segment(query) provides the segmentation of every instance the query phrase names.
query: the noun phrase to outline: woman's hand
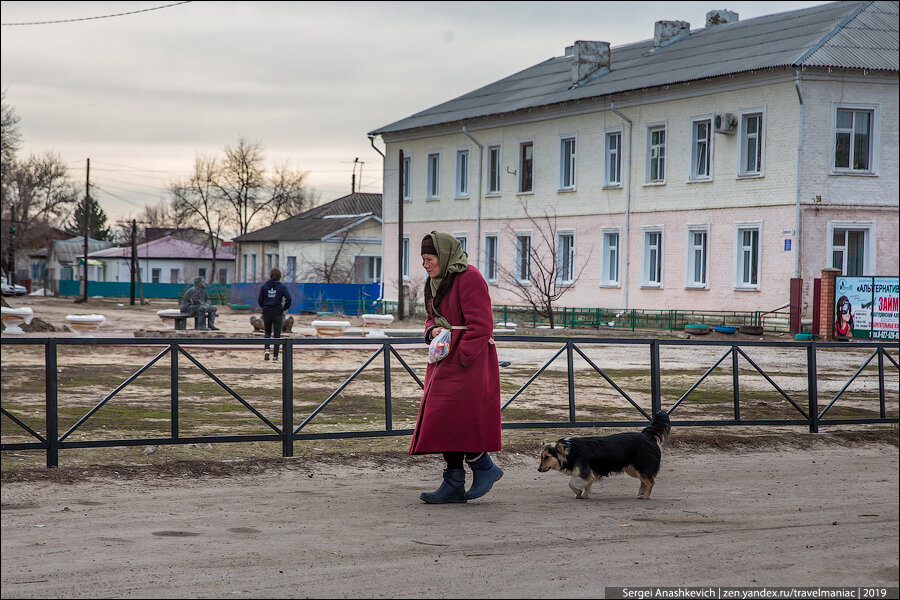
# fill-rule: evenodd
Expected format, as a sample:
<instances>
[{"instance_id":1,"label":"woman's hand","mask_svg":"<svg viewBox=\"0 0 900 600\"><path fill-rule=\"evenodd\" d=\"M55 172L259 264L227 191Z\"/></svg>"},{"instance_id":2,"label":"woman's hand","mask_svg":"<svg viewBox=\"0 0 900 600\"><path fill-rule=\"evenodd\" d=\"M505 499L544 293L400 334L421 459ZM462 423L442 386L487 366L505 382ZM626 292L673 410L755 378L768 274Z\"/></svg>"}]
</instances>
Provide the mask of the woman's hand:
<instances>
[{"instance_id":1,"label":"woman's hand","mask_svg":"<svg viewBox=\"0 0 900 600\"><path fill-rule=\"evenodd\" d=\"M444 330L444 328L437 326L439 327L434 327L431 331L431 339L433 339Z\"/></svg>"}]
</instances>

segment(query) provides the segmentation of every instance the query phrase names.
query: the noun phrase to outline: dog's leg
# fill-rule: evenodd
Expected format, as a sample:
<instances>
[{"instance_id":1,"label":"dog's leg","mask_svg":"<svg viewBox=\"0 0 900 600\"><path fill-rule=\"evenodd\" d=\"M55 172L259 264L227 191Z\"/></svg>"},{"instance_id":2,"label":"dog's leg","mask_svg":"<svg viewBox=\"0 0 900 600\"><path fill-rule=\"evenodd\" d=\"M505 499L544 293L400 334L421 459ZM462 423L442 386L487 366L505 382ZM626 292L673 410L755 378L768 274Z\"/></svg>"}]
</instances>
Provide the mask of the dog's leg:
<instances>
[{"instance_id":1,"label":"dog's leg","mask_svg":"<svg viewBox=\"0 0 900 600\"><path fill-rule=\"evenodd\" d=\"M640 477L641 477L636 469L631 465L629 465L624 468L622 472L632 477L640 479Z\"/></svg>"},{"instance_id":2,"label":"dog's leg","mask_svg":"<svg viewBox=\"0 0 900 600\"><path fill-rule=\"evenodd\" d=\"M651 492L654 485L654 479L640 476L641 485L639 491L638 499L650 499Z\"/></svg>"},{"instance_id":3,"label":"dog's leg","mask_svg":"<svg viewBox=\"0 0 900 600\"><path fill-rule=\"evenodd\" d=\"M570 480L568 484L578 499L584 499L588 498L590 490L590 484L585 482L584 480L574 475Z\"/></svg>"}]
</instances>

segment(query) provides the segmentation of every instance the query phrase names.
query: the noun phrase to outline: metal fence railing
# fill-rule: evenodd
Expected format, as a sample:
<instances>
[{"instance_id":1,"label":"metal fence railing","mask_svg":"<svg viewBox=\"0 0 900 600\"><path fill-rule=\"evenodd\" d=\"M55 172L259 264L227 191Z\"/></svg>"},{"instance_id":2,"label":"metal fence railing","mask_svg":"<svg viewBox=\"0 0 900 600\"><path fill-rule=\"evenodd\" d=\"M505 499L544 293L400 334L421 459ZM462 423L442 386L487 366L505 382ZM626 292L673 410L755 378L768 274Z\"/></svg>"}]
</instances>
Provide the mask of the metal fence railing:
<instances>
[{"instance_id":1,"label":"metal fence railing","mask_svg":"<svg viewBox=\"0 0 900 600\"><path fill-rule=\"evenodd\" d=\"M394 427L392 366L399 367L420 389L424 386L415 369L397 352L398 346L424 348L418 338L269 339L282 346L280 420L266 417L235 389L235 381L228 382L205 366L195 355L199 347L210 353L263 344L259 339L170 338L150 341L139 338L3 338L3 382L10 382L19 363L6 357L16 354L13 348L34 347L43 348L44 427L32 426L35 417L19 411L15 393L2 393L3 438L27 436L28 441L2 441L1 450L41 450L46 452L46 466L58 466L61 449L149 445L265 441L281 444L283 456L293 456L295 440L412 435L413 429ZM783 425L805 426L814 434L822 425L898 423L896 377L885 383L885 368L898 369L898 359L888 351L898 350L898 344L872 341L852 343L671 340L591 337L577 338L519 336L495 336L497 345L520 349L530 345L554 352L550 358L502 402L504 429L642 426L657 411L666 409L676 426ZM112 347L120 351L136 346L159 348L158 354L121 382L62 432L60 424L61 399L59 349L70 347L82 355L97 346ZM119 439L71 439L73 434L144 372L168 358L168 435ZM185 436L181 426L180 382L186 368L196 368L263 424L266 433ZM295 349L360 350L371 353L347 378L298 421L295 399L295 353ZM382 370L374 376L383 392L378 411L383 410L384 428L346 426L343 430L311 432L306 427L379 357ZM565 381L551 400L565 407L565 420L507 419L510 407L564 353L566 358ZM676 392L662 389L663 368L659 350L672 347L706 350L709 357L723 352L688 389L675 398ZM623 376L602 368L588 355L607 345L635 350L645 361L641 371L649 377L649 406L635 399L616 379ZM696 414L677 420L689 399L713 371L729 359L732 369L727 414L705 418L702 405ZM820 403L818 353L837 349L863 351L868 356L822 409ZM577 381L606 382L621 396L622 404L634 420L581 418ZM747 396L739 361L746 363L770 385L770 395L784 405L790 416L779 418L747 418L742 412ZM877 378L877 408L861 416L829 416L829 412L859 375L865 371ZM786 390L749 353L762 348L801 355L795 362L806 390ZM252 365L243 371L230 370L228 374L250 380L255 376ZM589 366L575 369L576 356ZM848 373L857 366L851 362L844 370ZM771 363L781 369L783 361L779 359ZM861 360L859 351L847 355ZM107 350L110 364L117 359Z\"/></svg>"}]
</instances>

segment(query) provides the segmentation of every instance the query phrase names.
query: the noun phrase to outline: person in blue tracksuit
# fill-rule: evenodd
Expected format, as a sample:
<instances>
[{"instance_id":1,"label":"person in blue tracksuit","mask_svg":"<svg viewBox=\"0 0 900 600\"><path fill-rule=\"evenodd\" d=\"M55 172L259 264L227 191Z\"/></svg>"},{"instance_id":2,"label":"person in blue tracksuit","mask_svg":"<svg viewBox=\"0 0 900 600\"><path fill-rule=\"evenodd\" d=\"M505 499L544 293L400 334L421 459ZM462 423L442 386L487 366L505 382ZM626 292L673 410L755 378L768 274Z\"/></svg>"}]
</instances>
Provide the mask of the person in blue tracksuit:
<instances>
[{"instance_id":1,"label":"person in blue tracksuit","mask_svg":"<svg viewBox=\"0 0 900 600\"><path fill-rule=\"evenodd\" d=\"M266 339L272 337L277 338L281 337L284 313L290 308L292 300L290 293L281 281L282 274L279 269L275 268L270 271L270 279L262 287L259 292L258 303L262 310ZM278 360L280 344L274 344L274 361ZM270 360L269 343L265 347L264 360Z\"/></svg>"}]
</instances>

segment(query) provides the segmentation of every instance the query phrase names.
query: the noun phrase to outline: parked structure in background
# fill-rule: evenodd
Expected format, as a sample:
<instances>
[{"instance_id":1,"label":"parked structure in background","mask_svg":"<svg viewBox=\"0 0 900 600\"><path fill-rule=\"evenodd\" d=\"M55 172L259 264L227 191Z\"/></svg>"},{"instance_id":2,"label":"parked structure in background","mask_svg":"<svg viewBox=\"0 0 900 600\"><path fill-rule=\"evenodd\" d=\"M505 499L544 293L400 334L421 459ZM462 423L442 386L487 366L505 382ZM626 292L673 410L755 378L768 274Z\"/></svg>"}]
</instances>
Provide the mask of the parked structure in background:
<instances>
[{"instance_id":1,"label":"parked structure in background","mask_svg":"<svg viewBox=\"0 0 900 600\"><path fill-rule=\"evenodd\" d=\"M212 252L206 245L170 236L167 236L137 245L136 255L138 259L139 279L143 284L156 283L189 284L198 276L211 283L224 285L234 281L235 256L231 251L219 249L216 254L216 272L212 273ZM115 282L131 282L131 246L125 246L96 251L89 254L89 262L96 261L100 268L95 278L91 276L90 281Z\"/></svg>"},{"instance_id":2,"label":"parked structure in background","mask_svg":"<svg viewBox=\"0 0 900 600\"><path fill-rule=\"evenodd\" d=\"M668 309L767 311L788 303L792 280L802 279L802 316L812 317L812 285L823 268L836 267L845 275L896 275L898 271L898 2L839 2L741 21L733 11L711 11L705 27L693 29L684 21L657 21L653 38L613 48L603 41L577 41L561 55L369 133L385 141L384 185L385 297L397 298L397 264L402 260L403 280L417 274L417 245L424 234L435 229L456 234L486 278L495 304L516 303L513 286L503 281L504 270L528 286L537 254L555 253L555 281L572 289L558 301L566 306ZM403 197L403 248L398 245L399 198Z\"/></svg>"},{"instance_id":3,"label":"parked structure in background","mask_svg":"<svg viewBox=\"0 0 900 600\"><path fill-rule=\"evenodd\" d=\"M62 240L55 240L49 243L46 258L40 255L44 253L33 254L33 259L38 266L32 268L43 269L45 276L44 281L40 284L46 291L47 295L58 295L60 291L60 281L80 281L84 259L84 238L80 236ZM88 238L89 263L88 268L88 281L99 281L102 276L102 265L98 262L91 263L90 253L115 246L113 242L98 240Z\"/></svg>"},{"instance_id":4,"label":"parked structure in background","mask_svg":"<svg viewBox=\"0 0 900 600\"><path fill-rule=\"evenodd\" d=\"M238 280L244 282L265 282L272 268L281 269L284 283L376 283L381 281L382 255L382 194L360 193L356 192L334 200L269 226L235 238L236 248Z\"/></svg>"}]
</instances>

